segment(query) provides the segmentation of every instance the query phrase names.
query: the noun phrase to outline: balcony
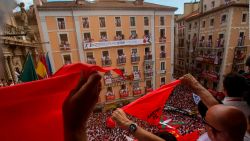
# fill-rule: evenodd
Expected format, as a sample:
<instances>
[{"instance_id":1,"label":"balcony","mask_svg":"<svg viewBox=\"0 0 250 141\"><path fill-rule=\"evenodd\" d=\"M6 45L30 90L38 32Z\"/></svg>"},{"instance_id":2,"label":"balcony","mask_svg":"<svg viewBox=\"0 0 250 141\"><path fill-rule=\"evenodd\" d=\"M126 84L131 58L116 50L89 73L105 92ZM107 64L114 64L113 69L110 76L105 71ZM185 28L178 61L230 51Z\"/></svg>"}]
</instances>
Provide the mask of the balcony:
<instances>
[{"instance_id":1,"label":"balcony","mask_svg":"<svg viewBox=\"0 0 250 141\"><path fill-rule=\"evenodd\" d=\"M146 53L146 55L144 55L144 59L145 61L150 60L152 60L152 54L150 53Z\"/></svg>"},{"instance_id":2,"label":"balcony","mask_svg":"<svg viewBox=\"0 0 250 141\"><path fill-rule=\"evenodd\" d=\"M136 81L141 79L140 72L138 71L134 71L133 74L133 80Z\"/></svg>"},{"instance_id":3,"label":"balcony","mask_svg":"<svg viewBox=\"0 0 250 141\"><path fill-rule=\"evenodd\" d=\"M119 91L120 97L121 98L125 98L129 96L129 94L128 90L124 89L122 89Z\"/></svg>"},{"instance_id":4,"label":"balcony","mask_svg":"<svg viewBox=\"0 0 250 141\"><path fill-rule=\"evenodd\" d=\"M152 69L147 69L149 70L145 70L144 75L145 78L147 79L151 79L153 75L153 73Z\"/></svg>"},{"instance_id":5,"label":"balcony","mask_svg":"<svg viewBox=\"0 0 250 141\"><path fill-rule=\"evenodd\" d=\"M138 35L137 34L134 34L130 35L129 39L131 40L136 39L137 39Z\"/></svg>"},{"instance_id":6,"label":"balcony","mask_svg":"<svg viewBox=\"0 0 250 141\"><path fill-rule=\"evenodd\" d=\"M124 35L122 34L123 35L118 35L114 37L114 39L115 41L124 40Z\"/></svg>"},{"instance_id":7,"label":"balcony","mask_svg":"<svg viewBox=\"0 0 250 141\"><path fill-rule=\"evenodd\" d=\"M166 53L163 51L161 51L160 54L160 58L162 59L166 58Z\"/></svg>"},{"instance_id":8,"label":"balcony","mask_svg":"<svg viewBox=\"0 0 250 141\"><path fill-rule=\"evenodd\" d=\"M61 51L62 50L70 50L70 44L67 42L63 42L65 43L61 43L59 46Z\"/></svg>"},{"instance_id":9,"label":"balcony","mask_svg":"<svg viewBox=\"0 0 250 141\"><path fill-rule=\"evenodd\" d=\"M103 78L104 78L104 84L107 85L112 84L113 83L113 79L111 74L107 74L109 75L105 74Z\"/></svg>"},{"instance_id":10,"label":"balcony","mask_svg":"<svg viewBox=\"0 0 250 141\"><path fill-rule=\"evenodd\" d=\"M245 37L239 37L237 45L239 47L243 47L245 44Z\"/></svg>"},{"instance_id":11,"label":"balcony","mask_svg":"<svg viewBox=\"0 0 250 141\"><path fill-rule=\"evenodd\" d=\"M199 45L199 47L206 47L206 43L205 40L200 40Z\"/></svg>"},{"instance_id":12,"label":"balcony","mask_svg":"<svg viewBox=\"0 0 250 141\"><path fill-rule=\"evenodd\" d=\"M160 37L159 40L160 43L166 43L166 37L164 36L165 37Z\"/></svg>"},{"instance_id":13,"label":"balcony","mask_svg":"<svg viewBox=\"0 0 250 141\"><path fill-rule=\"evenodd\" d=\"M142 95L142 92L141 88L137 87L138 88L134 88L133 91L133 96L135 96Z\"/></svg>"},{"instance_id":14,"label":"balcony","mask_svg":"<svg viewBox=\"0 0 250 141\"><path fill-rule=\"evenodd\" d=\"M219 75L215 72L207 71L203 71L202 73L202 77L210 80L214 82L218 82L219 80Z\"/></svg>"},{"instance_id":15,"label":"balcony","mask_svg":"<svg viewBox=\"0 0 250 141\"><path fill-rule=\"evenodd\" d=\"M123 56L119 56L117 59L117 65L122 65L126 64L126 56L125 55Z\"/></svg>"},{"instance_id":16,"label":"balcony","mask_svg":"<svg viewBox=\"0 0 250 141\"><path fill-rule=\"evenodd\" d=\"M136 53L135 55L132 55L131 58L131 63L133 64L134 63L138 63L140 60L140 55L139 57Z\"/></svg>"},{"instance_id":17,"label":"balcony","mask_svg":"<svg viewBox=\"0 0 250 141\"><path fill-rule=\"evenodd\" d=\"M219 38L216 42L215 47L222 48L224 48L224 39L222 37L220 40Z\"/></svg>"},{"instance_id":18,"label":"balcony","mask_svg":"<svg viewBox=\"0 0 250 141\"><path fill-rule=\"evenodd\" d=\"M166 70L160 70L160 74L166 74Z\"/></svg>"},{"instance_id":19,"label":"balcony","mask_svg":"<svg viewBox=\"0 0 250 141\"><path fill-rule=\"evenodd\" d=\"M107 66L105 67L110 66L111 66L112 62L110 58L108 57L104 58L102 58L102 66Z\"/></svg>"},{"instance_id":20,"label":"balcony","mask_svg":"<svg viewBox=\"0 0 250 141\"><path fill-rule=\"evenodd\" d=\"M90 64L94 64L95 65L96 64L96 60L92 57L88 57L87 59L87 63Z\"/></svg>"},{"instance_id":21,"label":"balcony","mask_svg":"<svg viewBox=\"0 0 250 141\"><path fill-rule=\"evenodd\" d=\"M234 72L239 72L240 70L244 70L245 64L245 59L247 55L247 47L245 46L239 46L235 48L234 55L232 70Z\"/></svg>"},{"instance_id":22,"label":"balcony","mask_svg":"<svg viewBox=\"0 0 250 141\"><path fill-rule=\"evenodd\" d=\"M106 101L111 101L115 100L115 95L106 95Z\"/></svg>"},{"instance_id":23,"label":"balcony","mask_svg":"<svg viewBox=\"0 0 250 141\"><path fill-rule=\"evenodd\" d=\"M146 43L151 43L151 39L150 35L144 35L143 38L143 42Z\"/></svg>"},{"instance_id":24,"label":"balcony","mask_svg":"<svg viewBox=\"0 0 250 141\"><path fill-rule=\"evenodd\" d=\"M151 87L146 87L145 89L145 93L149 93L153 91L153 88Z\"/></svg>"}]
</instances>

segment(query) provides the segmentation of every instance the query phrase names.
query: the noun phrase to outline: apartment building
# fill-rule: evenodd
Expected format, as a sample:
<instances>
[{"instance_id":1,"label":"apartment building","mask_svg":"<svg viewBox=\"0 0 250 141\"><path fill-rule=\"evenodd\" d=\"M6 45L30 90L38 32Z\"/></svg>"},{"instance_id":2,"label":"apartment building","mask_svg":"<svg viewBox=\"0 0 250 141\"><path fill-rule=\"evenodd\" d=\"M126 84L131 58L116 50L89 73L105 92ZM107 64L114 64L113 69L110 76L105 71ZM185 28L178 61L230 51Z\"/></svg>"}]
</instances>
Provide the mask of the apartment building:
<instances>
[{"instance_id":1,"label":"apartment building","mask_svg":"<svg viewBox=\"0 0 250 141\"><path fill-rule=\"evenodd\" d=\"M223 91L222 83L225 75L230 72L238 72L245 69L244 63L250 51L249 44L250 44L249 37L249 14L249 1L245 0L201 0L199 3L199 8L191 12L191 13L176 20L177 29L181 29L182 27L185 34L184 41L178 43L184 42L184 51L176 52L177 60L181 60L180 56L185 52L183 57L185 61L181 64L185 71L177 71L176 76L180 76L186 73L191 73L207 88L214 93ZM176 70L180 70L179 62L176 62ZM181 36L177 35L176 40L182 39ZM179 48L178 44L176 44L175 48Z\"/></svg>"},{"instance_id":2,"label":"apartment building","mask_svg":"<svg viewBox=\"0 0 250 141\"><path fill-rule=\"evenodd\" d=\"M108 104L118 103L136 98L149 92L172 80L173 67L174 41L174 13L177 8L144 2L143 0L130 1L120 0L102 0L89 2L84 0L78 0L69 2L65 1L57 2L44 2L37 5L37 19L38 19L43 42L51 42L44 46L46 51L49 52L52 62L52 66L55 71L66 64L81 62L107 67L111 66L119 68L125 73L126 79L120 77L111 72L103 74L103 89L100 96L99 103Z\"/></svg>"}]
</instances>

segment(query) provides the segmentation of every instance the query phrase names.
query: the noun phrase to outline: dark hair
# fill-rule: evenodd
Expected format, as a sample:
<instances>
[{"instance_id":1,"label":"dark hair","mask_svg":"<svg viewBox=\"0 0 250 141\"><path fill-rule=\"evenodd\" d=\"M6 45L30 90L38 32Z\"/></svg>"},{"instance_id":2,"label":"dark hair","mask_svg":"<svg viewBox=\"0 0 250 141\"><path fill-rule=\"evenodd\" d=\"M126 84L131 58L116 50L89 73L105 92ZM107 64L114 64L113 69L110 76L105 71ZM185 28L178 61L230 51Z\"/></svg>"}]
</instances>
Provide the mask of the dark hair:
<instances>
[{"instance_id":1,"label":"dark hair","mask_svg":"<svg viewBox=\"0 0 250 141\"><path fill-rule=\"evenodd\" d=\"M205 119L206 113L208 109L205 104L201 101L198 103L198 111L203 119L204 117ZM219 104L223 104L221 101L215 98L218 102Z\"/></svg>"},{"instance_id":2,"label":"dark hair","mask_svg":"<svg viewBox=\"0 0 250 141\"><path fill-rule=\"evenodd\" d=\"M168 132L159 132L154 135L156 135L161 138L165 140L166 141L177 141L176 137L172 134Z\"/></svg>"},{"instance_id":3,"label":"dark hair","mask_svg":"<svg viewBox=\"0 0 250 141\"><path fill-rule=\"evenodd\" d=\"M226 90L228 96L233 97L243 97L243 96L245 92L246 90L247 92L248 86L246 79L241 75L237 73L230 73L226 75L223 81L223 85L225 90Z\"/></svg>"}]
</instances>

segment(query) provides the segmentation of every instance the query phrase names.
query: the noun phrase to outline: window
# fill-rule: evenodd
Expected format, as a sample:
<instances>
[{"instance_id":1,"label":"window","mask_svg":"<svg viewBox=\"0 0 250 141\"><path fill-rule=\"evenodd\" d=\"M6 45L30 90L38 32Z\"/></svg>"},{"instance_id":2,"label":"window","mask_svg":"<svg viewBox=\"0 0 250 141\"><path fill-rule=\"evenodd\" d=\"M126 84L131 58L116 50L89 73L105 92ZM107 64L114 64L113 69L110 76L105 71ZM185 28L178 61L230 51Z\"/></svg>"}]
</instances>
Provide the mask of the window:
<instances>
[{"instance_id":1,"label":"window","mask_svg":"<svg viewBox=\"0 0 250 141\"><path fill-rule=\"evenodd\" d=\"M197 27L197 22L195 22L194 25L194 29L198 28Z\"/></svg>"},{"instance_id":2,"label":"window","mask_svg":"<svg viewBox=\"0 0 250 141\"><path fill-rule=\"evenodd\" d=\"M100 32L101 41L107 41L107 32L105 31L101 31L103 32Z\"/></svg>"},{"instance_id":3,"label":"window","mask_svg":"<svg viewBox=\"0 0 250 141\"><path fill-rule=\"evenodd\" d=\"M150 49L151 48L147 47L145 49L145 54L150 53Z\"/></svg>"},{"instance_id":4,"label":"window","mask_svg":"<svg viewBox=\"0 0 250 141\"><path fill-rule=\"evenodd\" d=\"M82 20L83 24L83 28L89 28L89 24L88 17L83 17Z\"/></svg>"},{"instance_id":5,"label":"window","mask_svg":"<svg viewBox=\"0 0 250 141\"><path fill-rule=\"evenodd\" d=\"M204 11L208 10L207 9L207 6L205 4L204 6Z\"/></svg>"},{"instance_id":6,"label":"window","mask_svg":"<svg viewBox=\"0 0 250 141\"><path fill-rule=\"evenodd\" d=\"M227 20L227 15L225 13L223 16L222 14L221 20L221 24L225 23Z\"/></svg>"},{"instance_id":7,"label":"window","mask_svg":"<svg viewBox=\"0 0 250 141\"><path fill-rule=\"evenodd\" d=\"M64 46L69 45L68 39L68 35L66 33L64 34L59 34L60 40L60 47L66 47Z\"/></svg>"},{"instance_id":8,"label":"window","mask_svg":"<svg viewBox=\"0 0 250 141\"><path fill-rule=\"evenodd\" d=\"M138 72L139 70L138 66L133 66L133 72Z\"/></svg>"},{"instance_id":9,"label":"window","mask_svg":"<svg viewBox=\"0 0 250 141\"><path fill-rule=\"evenodd\" d=\"M211 7L214 8L215 6L215 1L212 1L211 3Z\"/></svg>"},{"instance_id":10,"label":"window","mask_svg":"<svg viewBox=\"0 0 250 141\"><path fill-rule=\"evenodd\" d=\"M93 57L94 59L93 52L87 52L86 54L87 58L89 58L93 59Z\"/></svg>"},{"instance_id":11,"label":"window","mask_svg":"<svg viewBox=\"0 0 250 141\"><path fill-rule=\"evenodd\" d=\"M112 88L113 87L108 87L107 90L106 96L113 96L114 94Z\"/></svg>"},{"instance_id":12,"label":"window","mask_svg":"<svg viewBox=\"0 0 250 141\"><path fill-rule=\"evenodd\" d=\"M133 49L132 50L132 54L137 54L137 49L135 48Z\"/></svg>"},{"instance_id":13,"label":"window","mask_svg":"<svg viewBox=\"0 0 250 141\"><path fill-rule=\"evenodd\" d=\"M130 40L131 39L136 39L137 37L137 35L136 30L131 30Z\"/></svg>"},{"instance_id":14,"label":"window","mask_svg":"<svg viewBox=\"0 0 250 141\"><path fill-rule=\"evenodd\" d=\"M161 51L165 52L165 46L161 46L160 49Z\"/></svg>"},{"instance_id":15,"label":"window","mask_svg":"<svg viewBox=\"0 0 250 141\"><path fill-rule=\"evenodd\" d=\"M123 49L119 49L117 50L118 56L122 56L124 53L123 54Z\"/></svg>"},{"instance_id":16,"label":"window","mask_svg":"<svg viewBox=\"0 0 250 141\"><path fill-rule=\"evenodd\" d=\"M135 17L130 17L130 26L136 26L135 19Z\"/></svg>"},{"instance_id":17,"label":"window","mask_svg":"<svg viewBox=\"0 0 250 141\"><path fill-rule=\"evenodd\" d=\"M152 84L151 80L147 80L146 83L146 87L148 88L152 88Z\"/></svg>"},{"instance_id":18,"label":"window","mask_svg":"<svg viewBox=\"0 0 250 141\"><path fill-rule=\"evenodd\" d=\"M144 34L145 36L149 36L149 30L144 30Z\"/></svg>"},{"instance_id":19,"label":"window","mask_svg":"<svg viewBox=\"0 0 250 141\"><path fill-rule=\"evenodd\" d=\"M144 17L144 26L149 26L149 17Z\"/></svg>"},{"instance_id":20,"label":"window","mask_svg":"<svg viewBox=\"0 0 250 141\"><path fill-rule=\"evenodd\" d=\"M61 29L65 29L66 28L65 23L65 19L63 18L57 18L58 28Z\"/></svg>"},{"instance_id":21,"label":"window","mask_svg":"<svg viewBox=\"0 0 250 141\"><path fill-rule=\"evenodd\" d=\"M116 31L116 35L115 40L120 40L124 39L124 34L123 36L122 31Z\"/></svg>"},{"instance_id":22,"label":"window","mask_svg":"<svg viewBox=\"0 0 250 141\"><path fill-rule=\"evenodd\" d=\"M160 19L160 26L164 26L165 24L165 17L161 16Z\"/></svg>"},{"instance_id":23,"label":"window","mask_svg":"<svg viewBox=\"0 0 250 141\"><path fill-rule=\"evenodd\" d=\"M140 86L138 81L134 81L133 84L133 89L138 89Z\"/></svg>"},{"instance_id":24,"label":"window","mask_svg":"<svg viewBox=\"0 0 250 141\"><path fill-rule=\"evenodd\" d=\"M102 28L106 27L105 21L105 17L99 17L100 27Z\"/></svg>"},{"instance_id":25,"label":"window","mask_svg":"<svg viewBox=\"0 0 250 141\"><path fill-rule=\"evenodd\" d=\"M165 29L160 29L160 37L165 37Z\"/></svg>"},{"instance_id":26,"label":"window","mask_svg":"<svg viewBox=\"0 0 250 141\"><path fill-rule=\"evenodd\" d=\"M247 14L245 13L243 14L242 15L242 22L244 22L244 24L247 20Z\"/></svg>"},{"instance_id":27,"label":"window","mask_svg":"<svg viewBox=\"0 0 250 141\"><path fill-rule=\"evenodd\" d=\"M107 51L103 51L102 54L103 57L108 57L109 56L109 52Z\"/></svg>"},{"instance_id":28,"label":"window","mask_svg":"<svg viewBox=\"0 0 250 141\"><path fill-rule=\"evenodd\" d=\"M214 19L210 19L210 26L214 26Z\"/></svg>"},{"instance_id":29,"label":"window","mask_svg":"<svg viewBox=\"0 0 250 141\"><path fill-rule=\"evenodd\" d=\"M115 23L116 27L121 27L121 18L119 17L115 17Z\"/></svg>"},{"instance_id":30,"label":"window","mask_svg":"<svg viewBox=\"0 0 250 141\"><path fill-rule=\"evenodd\" d=\"M165 70L165 62L161 62L161 71Z\"/></svg>"},{"instance_id":31,"label":"window","mask_svg":"<svg viewBox=\"0 0 250 141\"><path fill-rule=\"evenodd\" d=\"M191 22L189 25L189 30L191 30L192 26Z\"/></svg>"},{"instance_id":32,"label":"window","mask_svg":"<svg viewBox=\"0 0 250 141\"><path fill-rule=\"evenodd\" d=\"M65 55L63 55L63 60L65 65L70 64L72 63L71 59L71 55L69 54Z\"/></svg>"},{"instance_id":33,"label":"window","mask_svg":"<svg viewBox=\"0 0 250 141\"><path fill-rule=\"evenodd\" d=\"M163 85L167 82L166 81L165 77L161 77L161 85Z\"/></svg>"},{"instance_id":34,"label":"window","mask_svg":"<svg viewBox=\"0 0 250 141\"><path fill-rule=\"evenodd\" d=\"M202 28L205 28L206 24L206 21L203 21L202 24Z\"/></svg>"},{"instance_id":35,"label":"window","mask_svg":"<svg viewBox=\"0 0 250 141\"><path fill-rule=\"evenodd\" d=\"M84 33L84 41L87 42L91 42L91 34L89 33Z\"/></svg>"}]
</instances>

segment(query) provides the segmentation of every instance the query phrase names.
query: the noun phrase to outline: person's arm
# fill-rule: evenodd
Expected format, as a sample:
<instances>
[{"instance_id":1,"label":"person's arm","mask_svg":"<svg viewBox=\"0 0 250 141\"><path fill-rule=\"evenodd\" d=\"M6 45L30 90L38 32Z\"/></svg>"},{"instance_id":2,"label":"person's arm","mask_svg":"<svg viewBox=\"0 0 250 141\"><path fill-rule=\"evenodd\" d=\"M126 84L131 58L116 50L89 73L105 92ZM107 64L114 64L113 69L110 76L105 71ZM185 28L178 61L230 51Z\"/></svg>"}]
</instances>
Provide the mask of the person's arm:
<instances>
[{"instance_id":1,"label":"person's arm","mask_svg":"<svg viewBox=\"0 0 250 141\"><path fill-rule=\"evenodd\" d=\"M77 86L69 95L64 102L62 111L63 109L64 130L64 141L87 141L87 137L86 128L87 121L94 107L98 100L99 94L101 89L101 85L100 81L101 77L98 73L94 73L86 80L84 80L81 76L81 79Z\"/></svg>"},{"instance_id":2,"label":"person's arm","mask_svg":"<svg viewBox=\"0 0 250 141\"><path fill-rule=\"evenodd\" d=\"M187 74L180 78L180 79L182 83L191 87L198 96L200 96L200 97L202 101L207 107L208 108L209 108L215 105L219 104L219 103L208 90L201 85L191 74Z\"/></svg>"},{"instance_id":3,"label":"person's arm","mask_svg":"<svg viewBox=\"0 0 250 141\"><path fill-rule=\"evenodd\" d=\"M165 140L149 132L138 126L137 127L137 128L135 132L131 133L134 137L140 141L165 141ZM113 121L114 119L118 125L127 129L129 129L129 127L133 122L127 118L127 117L123 110L118 108L117 110L113 112L112 117Z\"/></svg>"}]
</instances>

